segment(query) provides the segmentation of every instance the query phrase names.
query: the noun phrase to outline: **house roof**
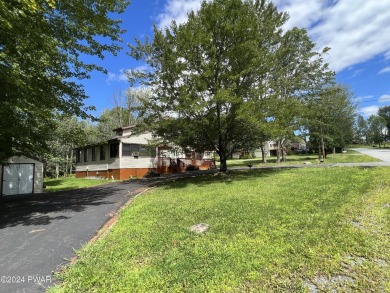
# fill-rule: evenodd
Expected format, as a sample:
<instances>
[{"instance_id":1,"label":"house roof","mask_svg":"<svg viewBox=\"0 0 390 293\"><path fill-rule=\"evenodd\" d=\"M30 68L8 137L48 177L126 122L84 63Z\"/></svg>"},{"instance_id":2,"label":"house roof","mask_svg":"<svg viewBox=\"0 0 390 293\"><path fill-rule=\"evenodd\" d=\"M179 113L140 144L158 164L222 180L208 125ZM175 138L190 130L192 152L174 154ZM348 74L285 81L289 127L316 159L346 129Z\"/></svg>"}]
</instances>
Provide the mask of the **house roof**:
<instances>
[{"instance_id":1,"label":"house roof","mask_svg":"<svg viewBox=\"0 0 390 293\"><path fill-rule=\"evenodd\" d=\"M131 126L120 127L113 130L113 131L117 132L116 131L120 130L124 130L131 129L136 127L136 125L129 125Z\"/></svg>"}]
</instances>

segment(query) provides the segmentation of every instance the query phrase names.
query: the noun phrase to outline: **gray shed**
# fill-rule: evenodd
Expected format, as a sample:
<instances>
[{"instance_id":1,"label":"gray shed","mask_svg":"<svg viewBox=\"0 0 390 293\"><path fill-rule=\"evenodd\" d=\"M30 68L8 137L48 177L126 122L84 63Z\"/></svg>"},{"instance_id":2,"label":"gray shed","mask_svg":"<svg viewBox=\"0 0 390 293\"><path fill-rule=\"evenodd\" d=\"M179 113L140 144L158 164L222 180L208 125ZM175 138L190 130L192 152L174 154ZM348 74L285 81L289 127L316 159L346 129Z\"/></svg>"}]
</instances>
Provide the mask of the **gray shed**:
<instances>
[{"instance_id":1,"label":"gray shed","mask_svg":"<svg viewBox=\"0 0 390 293\"><path fill-rule=\"evenodd\" d=\"M0 196L3 197L19 195L23 195L37 193L41 193L43 190L43 163L33 159L22 156L18 157L15 156L10 158L4 163L0 165L0 173L1 183Z\"/></svg>"}]
</instances>

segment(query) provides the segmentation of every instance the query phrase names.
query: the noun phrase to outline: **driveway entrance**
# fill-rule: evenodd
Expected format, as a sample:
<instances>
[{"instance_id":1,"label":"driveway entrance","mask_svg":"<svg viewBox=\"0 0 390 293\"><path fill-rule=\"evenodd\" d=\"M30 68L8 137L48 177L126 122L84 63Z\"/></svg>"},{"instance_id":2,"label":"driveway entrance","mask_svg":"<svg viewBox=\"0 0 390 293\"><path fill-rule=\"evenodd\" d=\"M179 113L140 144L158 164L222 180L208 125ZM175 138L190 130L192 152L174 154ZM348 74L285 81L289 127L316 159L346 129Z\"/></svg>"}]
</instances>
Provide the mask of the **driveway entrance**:
<instances>
[{"instance_id":1,"label":"driveway entrance","mask_svg":"<svg viewBox=\"0 0 390 293\"><path fill-rule=\"evenodd\" d=\"M379 159L384 162L390 163L390 149L377 149L359 148L358 148L353 149L353 150L369 156Z\"/></svg>"},{"instance_id":2,"label":"driveway entrance","mask_svg":"<svg viewBox=\"0 0 390 293\"><path fill-rule=\"evenodd\" d=\"M35 195L30 198L18 199L12 201L0 202L0 292L45 292L46 288L54 285L53 271L58 271L62 265L66 265L75 254L75 250L79 249L93 237L106 222L117 212L119 208L143 188L142 184L135 182L119 182L88 188L64 192Z\"/></svg>"}]
</instances>

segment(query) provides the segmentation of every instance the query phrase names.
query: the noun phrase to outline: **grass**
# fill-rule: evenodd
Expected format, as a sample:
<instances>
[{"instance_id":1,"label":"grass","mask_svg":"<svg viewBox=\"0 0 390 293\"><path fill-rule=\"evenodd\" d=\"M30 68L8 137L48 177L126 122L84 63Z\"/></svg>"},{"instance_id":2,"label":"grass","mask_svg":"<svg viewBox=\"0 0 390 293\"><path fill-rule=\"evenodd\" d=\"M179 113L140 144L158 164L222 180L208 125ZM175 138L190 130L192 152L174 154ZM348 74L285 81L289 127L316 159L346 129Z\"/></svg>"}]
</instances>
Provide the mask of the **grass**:
<instances>
[{"instance_id":1,"label":"grass","mask_svg":"<svg viewBox=\"0 0 390 293\"><path fill-rule=\"evenodd\" d=\"M247 167L250 163L253 167L258 166L264 166L287 165L295 165L304 164L309 162L313 164L318 164L318 154L296 154L287 156L287 162L282 162L278 164L276 161L276 157L267 158L267 164L263 164L261 161L261 158L247 159L235 159L227 161L228 168L237 167ZM381 160L360 153L352 150L348 150L344 153L329 154L326 159L323 163L356 163L377 162Z\"/></svg>"},{"instance_id":2,"label":"grass","mask_svg":"<svg viewBox=\"0 0 390 293\"><path fill-rule=\"evenodd\" d=\"M223 175L211 175L168 183L135 199L131 205L120 214L119 221L105 237L78 252L79 260L60 275L62 285L52 288L50 292L306 292L311 288L327 292L390 292L390 286L390 201L389 168L355 168L320 168L238 171ZM207 223L211 227L205 234L199 235L190 232L190 227L198 223Z\"/></svg>"},{"instance_id":3,"label":"grass","mask_svg":"<svg viewBox=\"0 0 390 293\"><path fill-rule=\"evenodd\" d=\"M72 176L68 177L61 177L57 179L45 179L44 182L45 187L46 185L45 192L54 192L68 190L83 188L93 186L104 184L108 182L113 182L110 180L111 181L106 180L94 179L76 178Z\"/></svg>"}]
</instances>

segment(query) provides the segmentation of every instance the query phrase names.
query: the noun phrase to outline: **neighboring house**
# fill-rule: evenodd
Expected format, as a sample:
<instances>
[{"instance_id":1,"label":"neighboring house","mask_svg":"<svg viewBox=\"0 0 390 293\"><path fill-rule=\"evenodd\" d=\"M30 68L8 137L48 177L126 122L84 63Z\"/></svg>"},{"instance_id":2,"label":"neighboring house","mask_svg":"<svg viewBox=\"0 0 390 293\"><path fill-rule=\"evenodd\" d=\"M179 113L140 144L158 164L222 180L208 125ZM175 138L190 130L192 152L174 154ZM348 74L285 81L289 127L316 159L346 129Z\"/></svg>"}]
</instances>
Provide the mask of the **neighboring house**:
<instances>
[{"instance_id":1,"label":"neighboring house","mask_svg":"<svg viewBox=\"0 0 390 293\"><path fill-rule=\"evenodd\" d=\"M307 150L307 146L306 142L302 139L296 141L293 141L291 144L291 150L296 153L305 153Z\"/></svg>"},{"instance_id":2,"label":"neighboring house","mask_svg":"<svg viewBox=\"0 0 390 293\"><path fill-rule=\"evenodd\" d=\"M114 130L116 134L114 137L107 141L99 144L81 147L76 149L76 177L81 178L93 176L109 178L110 179L124 180L133 177L143 177L149 170L154 170L160 173L177 172L184 171L188 165L193 165L199 167L199 169L207 169L215 167L215 161L210 152L200 155L196 153L186 154L179 148L164 146L152 147L148 144L153 138L152 133L134 134L134 126L129 126L120 128Z\"/></svg>"},{"instance_id":3,"label":"neighboring house","mask_svg":"<svg viewBox=\"0 0 390 293\"><path fill-rule=\"evenodd\" d=\"M277 143L273 141L268 141L264 143L264 152L266 155L268 157L277 155ZM246 151L237 151L233 153L233 159L238 159L242 157L246 154L254 154L256 158L261 158L262 156L262 152L260 148L259 149L255 149L255 150L250 152Z\"/></svg>"},{"instance_id":4,"label":"neighboring house","mask_svg":"<svg viewBox=\"0 0 390 293\"><path fill-rule=\"evenodd\" d=\"M1 190L0 195L2 197L40 193L43 191L43 163L33 159L22 156L18 157L14 156L16 157L12 157L2 164L0 166Z\"/></svg>"}]
</instances>

